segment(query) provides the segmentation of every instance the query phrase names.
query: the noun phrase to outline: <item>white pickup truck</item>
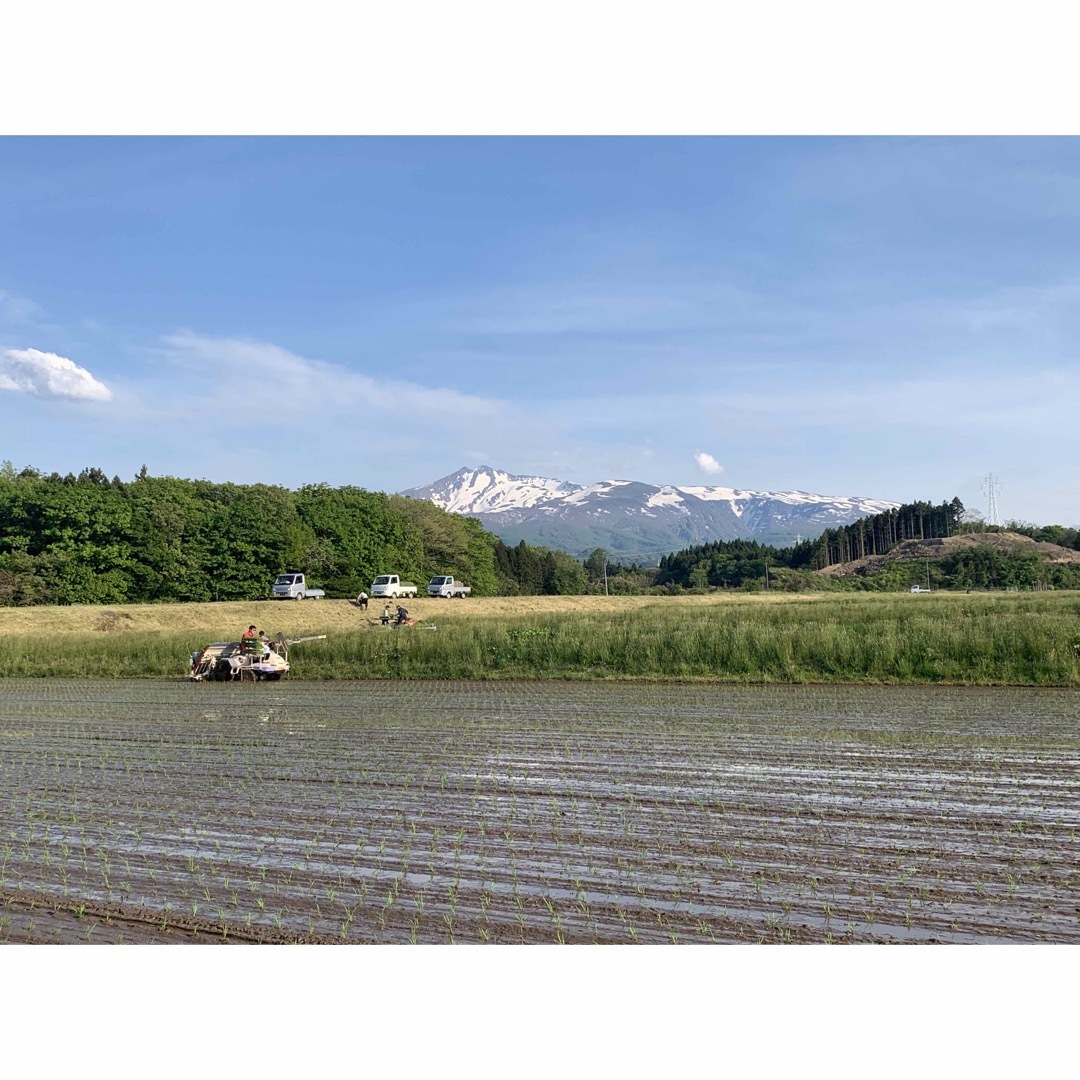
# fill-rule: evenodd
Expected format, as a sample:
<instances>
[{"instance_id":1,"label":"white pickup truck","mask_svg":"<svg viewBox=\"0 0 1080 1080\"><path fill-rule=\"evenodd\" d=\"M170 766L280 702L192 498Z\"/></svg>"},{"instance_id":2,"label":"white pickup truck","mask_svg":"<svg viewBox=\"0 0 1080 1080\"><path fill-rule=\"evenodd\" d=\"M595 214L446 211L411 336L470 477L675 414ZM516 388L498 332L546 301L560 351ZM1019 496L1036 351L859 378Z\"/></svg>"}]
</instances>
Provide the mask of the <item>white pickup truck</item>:
<instances>
[{"instance_id":1,"label":"white pickup truck","mask_svg":"<svg viewBox=\"0 0 1080 1080\"><path fill-rule=\"evenodd\" d=\"M308 598L317 599L325 597L324 589L310 589L306 587L305 575L291 572L279 575L273 584L272 593L274 599L291 599L302 600Z\"/></svg>"},{"instance_id":2,"label":"white pickup truck","mask_svg":"<svg viewBox=\"0 0 1080 1080\"><path fill-rule=\"evenodd\" d=\"M451 576L436 576L431 579L427 587L428 596L451 598L464 598L470 595L471 588L456 580Z\"/></svg>"},{"instance_id":3,"label":"white pickup truck","mask_svg":"<svg viewBox=\"0 0 1080 1080\"><path fill-rule=\"evenodd\" d=\"M376 598L383 598L396 599L404 597L416 597L417 589L414 584L400 581L399 575L381 575L376 577L371 587L371 597Z\"/></svg>"}]
</instances>

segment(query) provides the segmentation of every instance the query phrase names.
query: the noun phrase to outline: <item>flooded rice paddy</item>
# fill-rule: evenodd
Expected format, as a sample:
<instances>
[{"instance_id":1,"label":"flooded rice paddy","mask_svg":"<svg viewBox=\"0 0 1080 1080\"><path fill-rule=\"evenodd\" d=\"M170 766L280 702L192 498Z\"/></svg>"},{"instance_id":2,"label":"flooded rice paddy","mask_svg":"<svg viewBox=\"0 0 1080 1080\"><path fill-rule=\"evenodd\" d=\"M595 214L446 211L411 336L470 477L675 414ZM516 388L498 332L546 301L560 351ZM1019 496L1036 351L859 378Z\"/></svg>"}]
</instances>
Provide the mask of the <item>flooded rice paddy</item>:
<instances>
[{"instance_id":1,"label":"flooded rice paddy","mask_svg":"<svg viewBox=\"0 0 1080 1080\"><path fill-rule=\"evenodd\" d=\"M438 682L227 685L117 681L4 680L0 687L0 942L64 942L587 943L1080 941L1080 695L1070 690Z\"/></svg>"}]
</instances>

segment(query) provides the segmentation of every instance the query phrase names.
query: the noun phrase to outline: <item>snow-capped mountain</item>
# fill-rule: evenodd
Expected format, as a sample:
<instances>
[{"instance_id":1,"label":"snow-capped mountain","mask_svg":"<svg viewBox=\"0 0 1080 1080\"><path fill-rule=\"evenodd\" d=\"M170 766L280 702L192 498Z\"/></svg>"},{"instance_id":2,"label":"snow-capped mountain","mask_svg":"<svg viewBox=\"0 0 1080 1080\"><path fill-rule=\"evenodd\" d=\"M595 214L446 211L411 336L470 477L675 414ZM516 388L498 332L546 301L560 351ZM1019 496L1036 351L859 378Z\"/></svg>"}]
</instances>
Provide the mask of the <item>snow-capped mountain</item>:
<instances>
[{"instance_id":1,"label":"snow-capped mountain","mask_svg":"<svg viewBox=\"0 0 1080 1080\"><path fill-rule=\"evenodd\" d=\"M450 512L468 515L474 515L510 509L528 509L545 500L565 496L581 490L579 485L543 477L515 476L487 467L472 470L465 468L426 487L413 489L400 493L409 497L425 499Z\"/></svg>"},{"instance_id":2,"label":"snow-capped mountain","mask_svg":"<svg viewBox=\"0 0 1080 1080\"><path fill-rule=\"evenodd\" d=\"M430 485L401 492L405 496L428 500L448 511L475 517L509 544L524 540L578 554L600 547L635 557L664 554L694 544L742 538L784 544L900 505L894 502L857 497L833 497L797 491L765 492L720 487L653 485L617 479L584 486L545 477L512 475L485 465L474 469L465 468Z\"/></svg>"}]
</instances>

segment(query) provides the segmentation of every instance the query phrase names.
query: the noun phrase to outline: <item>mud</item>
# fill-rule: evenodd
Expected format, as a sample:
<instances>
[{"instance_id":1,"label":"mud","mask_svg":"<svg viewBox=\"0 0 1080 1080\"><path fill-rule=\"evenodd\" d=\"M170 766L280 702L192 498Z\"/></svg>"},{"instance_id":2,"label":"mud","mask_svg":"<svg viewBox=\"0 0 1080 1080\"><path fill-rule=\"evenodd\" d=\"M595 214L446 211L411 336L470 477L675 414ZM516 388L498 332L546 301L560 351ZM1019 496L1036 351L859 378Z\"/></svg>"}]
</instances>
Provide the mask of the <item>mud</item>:
<instances>
[{"instance_id":1,"label":"mud","mask_svg":"<svg viewBox=\"0 0 1080 1080\"><path fill-rule=\"evenodd\" d=\"M981 942L1080 941L1080 695L1054 690L466 683L217 685L6 680L0 702L0 942L375 943Z\"/></svg>"}]
</instances>

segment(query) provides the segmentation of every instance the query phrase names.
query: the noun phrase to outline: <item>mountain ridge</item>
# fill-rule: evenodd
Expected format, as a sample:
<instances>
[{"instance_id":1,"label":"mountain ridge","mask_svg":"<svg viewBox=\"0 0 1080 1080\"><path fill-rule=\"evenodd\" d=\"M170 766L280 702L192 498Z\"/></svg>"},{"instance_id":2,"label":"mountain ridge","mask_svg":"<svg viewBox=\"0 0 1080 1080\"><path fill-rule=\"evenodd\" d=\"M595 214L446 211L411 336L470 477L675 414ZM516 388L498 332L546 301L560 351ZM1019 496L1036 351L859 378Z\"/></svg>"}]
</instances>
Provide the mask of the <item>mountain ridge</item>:
<instances>
[{"instance_id":1,"label":"mountain ridge","mask_svg":"<svg viewBox=\"0 0 1080 1080\"><path fill-rule=\"evenodd\" d=\"M656 485L628 480L605 480L588 486L541 476L518 476L486 465L473 468L465 467L428 485L408 489L398 494L429 501L447 511L474 517L509 544L523 540L581 555L599 546L626 557L660 555L696 544L720 540L745 539L784 544L901 505L891 501L852 496L825 496L797 490L773 492L703 485Z\"/></svg>"}]
</instances>

